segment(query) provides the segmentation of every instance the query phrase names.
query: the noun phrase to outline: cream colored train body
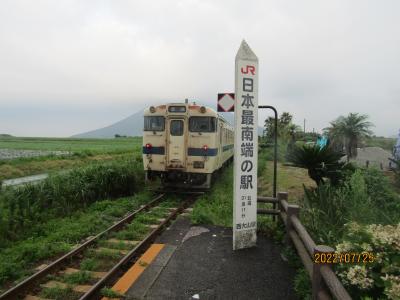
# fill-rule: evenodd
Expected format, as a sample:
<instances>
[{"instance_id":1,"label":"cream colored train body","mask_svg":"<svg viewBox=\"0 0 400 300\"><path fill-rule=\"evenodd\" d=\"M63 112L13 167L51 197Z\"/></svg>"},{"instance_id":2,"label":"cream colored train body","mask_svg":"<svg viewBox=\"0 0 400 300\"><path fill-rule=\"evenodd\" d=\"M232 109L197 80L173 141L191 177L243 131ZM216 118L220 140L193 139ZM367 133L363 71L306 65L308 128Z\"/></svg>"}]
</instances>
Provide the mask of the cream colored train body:
<instances>
[{"instance_id":1,"label":"cream colored train body","mask_svg":"<svg viewBox=\"0 0 400 300\"><path fill-rule=\"evenodd\" d=\"M233 129L230 124L210 108L194 104L182 103L171 103L145 109L144 114L143 149L143 163L147 181L159 176L165 186L193 188L209 188L214 173L232 160L234 138Z\"/></svg>"}]
</instances>

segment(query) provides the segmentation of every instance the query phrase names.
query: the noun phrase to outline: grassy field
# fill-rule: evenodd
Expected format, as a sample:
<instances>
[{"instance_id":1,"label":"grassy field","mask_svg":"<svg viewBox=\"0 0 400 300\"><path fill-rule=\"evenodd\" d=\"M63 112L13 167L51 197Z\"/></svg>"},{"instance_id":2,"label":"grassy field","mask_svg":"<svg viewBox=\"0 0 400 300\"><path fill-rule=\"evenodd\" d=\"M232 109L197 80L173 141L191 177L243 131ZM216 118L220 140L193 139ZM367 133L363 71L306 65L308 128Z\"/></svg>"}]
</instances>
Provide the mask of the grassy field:
<instances>
[{"instance_id":1,"label":"grassy field","mask_svg":"<svg viewBox=\"0 0 400 300\"><path fill-rule=\"evenodd\" d=\"M298 168L278 163L278 180L277 191L283 191L289 193L290 201L294 203L296 202L304 196L303 184L307 187L315 187L314 181L310 179L305 169ZM259 194L263 196L272 196L273 180L273 161L268 161L266 167L262 173L259 179Z\"/></svg>"},{"instance_id":2,"label":"grassy field","mask_svg":"<svg viewBox=\"0 0 400 300\"><path fill-rule=\"evenodd\" d=\"M127 158L141 153L142 138L137 137L133 138L103 139L96 139L40 138L28 138L0 137L0 149L31 150L60 151L69 151L72 155L62 155L58 156L52 155L24 158L18 158L7 160L0 160L0 180L21 177L43 173L51 173L83 166L103 161L108 161Z\"/></svg>"},{"instance_id":3,"label":"grassy field","mask_svg":"<svg viewBox=\"0 0 400 300\"><path fill-rule=\"evenodd\" d=\"M54 151L59 150L68 151L76 153L85 152L90 152L94 154L115 153L131 152L133 148L141 146L142 137L106 139L87 139L65 138L39 138L21 137L2 137L0 140L0 149L36 150L41 150Z\"/></svg>"}]
</instances>

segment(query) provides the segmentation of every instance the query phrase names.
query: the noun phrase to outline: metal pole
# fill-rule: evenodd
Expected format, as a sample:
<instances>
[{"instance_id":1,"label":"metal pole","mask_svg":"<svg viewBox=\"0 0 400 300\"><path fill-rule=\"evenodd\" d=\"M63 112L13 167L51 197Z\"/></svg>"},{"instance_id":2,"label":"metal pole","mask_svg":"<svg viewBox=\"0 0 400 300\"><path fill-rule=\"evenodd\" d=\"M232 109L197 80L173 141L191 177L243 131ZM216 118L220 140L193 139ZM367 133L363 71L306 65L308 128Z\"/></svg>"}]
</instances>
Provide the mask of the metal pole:
<instances>
[{"instance_id":1,"label":"metal pole","mask_svg":"<svg viewBox=\"0 0 400 300\"><path fill-rule=\"evenodd\" d=\"M278 131L278 114L276 109L272 106L264 105L260 105L262 106L258 106L258 108L264 108L273 110L275 115L274 130L275 131L274 136L274 170L273 189L273 197L276 198L277 194L277 149L278 145L277 141ZM274 202L273 206L275 210L276 207L276 204Z\"/></svg>"}]
</instances>

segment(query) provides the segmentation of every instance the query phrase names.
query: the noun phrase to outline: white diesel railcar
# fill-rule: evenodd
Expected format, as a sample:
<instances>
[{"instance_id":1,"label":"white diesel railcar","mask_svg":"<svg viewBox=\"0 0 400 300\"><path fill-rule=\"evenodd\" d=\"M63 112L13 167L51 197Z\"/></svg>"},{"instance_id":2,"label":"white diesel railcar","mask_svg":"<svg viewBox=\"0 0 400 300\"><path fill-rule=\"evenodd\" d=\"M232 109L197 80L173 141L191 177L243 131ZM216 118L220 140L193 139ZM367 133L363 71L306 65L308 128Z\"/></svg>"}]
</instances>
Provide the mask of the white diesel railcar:
<instances>
[{"instance_id":1,"label":"white diesel railcar","mask_svg":"<svg viewBox=\"0 0 400 300\"><path fill-rule=\"evenodd\" d=\"M173 103L159 106L152 106L144 111L143 154L143 159L146 181L157 177L161 178L162 182L166 186L193 188L210 188L213 174L223 166L232 160L234 139L233 127L212 109L208 107L185 103Z\"/></svg>"}]
</instances>

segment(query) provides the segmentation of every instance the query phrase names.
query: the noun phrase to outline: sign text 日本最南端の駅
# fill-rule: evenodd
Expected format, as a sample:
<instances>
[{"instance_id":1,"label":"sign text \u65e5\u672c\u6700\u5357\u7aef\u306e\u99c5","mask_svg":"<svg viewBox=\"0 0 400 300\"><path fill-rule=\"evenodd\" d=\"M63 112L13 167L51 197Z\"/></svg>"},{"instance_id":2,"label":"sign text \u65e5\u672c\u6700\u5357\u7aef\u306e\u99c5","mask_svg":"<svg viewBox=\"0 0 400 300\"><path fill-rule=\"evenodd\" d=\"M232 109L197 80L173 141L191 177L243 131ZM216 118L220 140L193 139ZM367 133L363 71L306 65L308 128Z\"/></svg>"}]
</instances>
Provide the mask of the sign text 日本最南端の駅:
<instances>
[{"instance_id":1,"label":"sign text \u65e5\u672c\u6700\u5357\u7aef\u306e\u99c5","mask_svg":"<svg viewBox=\"0 0 400 300\"><path fill-rule=\"evenodd\" d=\"M258 138L257 132L258 92L258 59L245 41L243 41L236 56L235 63L235 140L234 172L234 195L233 230L233 250L255 246L256 242L257 218L257 160Z\"/></svg>"}]
</instances>

